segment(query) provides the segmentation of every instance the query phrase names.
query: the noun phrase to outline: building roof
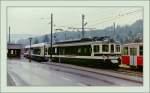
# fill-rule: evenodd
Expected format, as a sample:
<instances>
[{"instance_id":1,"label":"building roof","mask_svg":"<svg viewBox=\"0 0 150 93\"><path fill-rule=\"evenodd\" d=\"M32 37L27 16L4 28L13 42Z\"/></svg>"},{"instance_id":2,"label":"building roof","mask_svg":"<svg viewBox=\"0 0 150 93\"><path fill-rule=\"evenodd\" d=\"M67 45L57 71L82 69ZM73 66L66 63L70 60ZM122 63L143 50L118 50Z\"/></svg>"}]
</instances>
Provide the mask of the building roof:
<instances>
[{"instance_id":1,"label":"building roof","mask_svg":"<svg viewBox=\"0 0 150 93\"><path fill-rule=\"evenodd\" d=\"M23 45L21 44L7 44L7 49L22 49L23 47Z\"/></svg>"},{"instance_id":2,"label":"building roof","mask_svg":"<svg viewBox=\"0 0 150 93\"><path fill-rule=\"evenodd\" d=\"M40 43L36 44L32 44L31 47L40 47L46 45L48 43ZM28 46L25 46L25 48L30 48L30 45L26 45Z\"/></svg>"}]
</instances>

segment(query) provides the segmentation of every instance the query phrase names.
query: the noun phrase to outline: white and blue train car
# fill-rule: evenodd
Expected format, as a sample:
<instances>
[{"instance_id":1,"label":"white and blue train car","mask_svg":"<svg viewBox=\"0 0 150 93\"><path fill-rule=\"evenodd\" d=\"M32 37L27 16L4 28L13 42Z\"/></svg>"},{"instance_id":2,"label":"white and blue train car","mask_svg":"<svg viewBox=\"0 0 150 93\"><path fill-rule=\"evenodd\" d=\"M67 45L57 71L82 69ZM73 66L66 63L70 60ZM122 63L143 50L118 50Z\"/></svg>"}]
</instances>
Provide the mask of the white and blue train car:
<instances>
[{"instance_id":1,"label":"white and blue train car","mask_svg":"<svg viewBox=\"0 0 150 93\"><path fill-rule=\"evenodd\" d=\"M116 66L116 67L121 64L120 60L121 52L121 44L116 42L103 41L83 40L73 40L75 41L70 41L58 42L52 45L52 49L51 49L50 44L47 44L43 43L31 45L31 58L34 60L42 62L44 61L48 61L48 60L50 57L51 50L52 51L52 61L56 62L60 62L72 64L87 66L96 66L100 67L109 66ZM29 50L30 46L26 46L24 55L25 57L29 57Z\"/></svg>"}]
</instances>

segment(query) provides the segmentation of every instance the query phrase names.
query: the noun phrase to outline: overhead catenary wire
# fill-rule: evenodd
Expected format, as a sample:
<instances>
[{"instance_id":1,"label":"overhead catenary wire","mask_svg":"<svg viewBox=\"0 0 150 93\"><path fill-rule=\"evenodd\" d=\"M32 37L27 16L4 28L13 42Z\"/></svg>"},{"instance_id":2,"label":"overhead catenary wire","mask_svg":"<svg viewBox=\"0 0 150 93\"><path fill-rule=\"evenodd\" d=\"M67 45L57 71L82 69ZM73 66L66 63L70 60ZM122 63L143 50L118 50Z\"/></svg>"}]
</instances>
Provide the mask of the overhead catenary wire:
<instances>
[{"instance_id":1,"label":"overhead catenary wire","mask_svg":"<svg viewBox=\"0 0 150 93\"><path fill-rule=\"evenodd\" d=\"M88 27L89 28L93 28L93 27L98 25L101 24L115 20L123 17L137 13L141 11L141 9L137 9L139 10L135 10L129 11L121 14L115 15L117 16L112 16L104 18L99 20L95 20L91 22L88 22L87 28ZM55 24L56 28L62 28L73 29L76 27L71 26L59 25L61 26L57 25L56 25ZM80 23L76 24L73 25L80 25ZM79 29L78 27L77 29ZM89 25L90 24L92 25Z\"/></svg>"},{"instance_id":2,"label":"overhead catenary wire","mask_svg":"<svg viewBox=\"0 0 150 93\"><path fill-rule=\"evenodd\" d=\"M137 13L141 11L141 10L142 9L138 10L127 12L123 14L119 14L119 15L113 17L105 18L104 21L100 21L92 25L87 26L89 27L92 27L97 25L102 24L106 22L112 21L119 18L127 16L132 14Z\"/></svg>"}]
</instances>

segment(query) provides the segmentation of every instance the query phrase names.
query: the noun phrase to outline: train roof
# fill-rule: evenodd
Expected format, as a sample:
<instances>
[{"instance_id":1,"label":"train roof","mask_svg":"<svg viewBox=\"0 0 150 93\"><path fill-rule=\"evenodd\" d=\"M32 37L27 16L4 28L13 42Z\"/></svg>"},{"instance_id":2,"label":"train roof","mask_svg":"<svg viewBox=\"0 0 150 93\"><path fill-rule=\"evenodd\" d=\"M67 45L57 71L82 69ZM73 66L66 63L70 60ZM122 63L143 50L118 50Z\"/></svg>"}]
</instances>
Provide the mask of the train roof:
<instances>
[{"instance_id":1,"label":"train roof","mask_svg":"<svg viewBox=\"0 0 150 93\"><path fill-rule=\"evenodd\" d=\"M143 42L139 42L141 43L131 43L123 44L123 46L135 45L143 45Z\"/></svg>"},{"instance_id":2,"label":"train roof","mask_svg":"<svg viewBox=\"0 0 150 93\"><path fill-rule=\"evenodd\" d=\"M40 43L36 44L32 44L31 47L40 47L46 45L48 43ZM26 45L28 46L25 46L25 48L30 48L30 45Z\"/></svg>"},{"instance_id":3,"label":"train roof","mask_svg":"<svg viewBox=\"0 0 150 93\"><path fill-rule=\"evenodd\" d=\"M10 49L22 49L23 47L23 45L21 44L7 44L7 48Z\"/></svg>"},{"instance_id":4,"label":"train roof","mask_svg":"<svg viewBox=\"0 0 150 93\"><path fill-rule=\"evenodd\" d=\"M78 43L92 42L107 42L111 43L109 42L114 43L118 43L116 42L112 39L109 38L111 37L105 36L103 37L99 37L89 38L85 38L73 40L68 40L60 42L56 42L54 45L58 44L56 45L61 44L65 44Z\"/></svg>"},{"instance_id":5,"label":"train roof","mask_svg":"<svg viewBox=\"0 0 150 93\"><path fill-rule=\"evenodd\" d=\"M55 44L62 44L75 43L87 42L92 41L92 39L86 38L84 39L80 39L68 40L63 41L54 43Z\"/></svg>"},{"instance_id":6,"label":"train roof","mask_svg":"<svg viewBox=\"0 0 150 93\"><path fill-rule=\"evenodd\" d=\"M101 37L97 38L98 37L94 38L90 39L92 38L85 38L76 40L66 41L61 42L57 42L54 44L53 45L54 47L61 46L59 47L64 46L73 46L84 45L97 44L103 44L101 43L106 44L111 43L120 44L120 42L117 42L111 39L105 39L109 37Z\"/></svg>"},{"instance_id":7,"label":"train roof","mask_svg":"<svg viewBox=\"0 0 150 93\"><path fill-rule=\"evenodd\" d=\"M111 43L120 44L120 42L115 41L106 36L104 37L99 37L89 38L85 38L73 40L68 40L59 42L55 42L53 45L54 47L59 46L73 46L76 45L74 46L79 45L85 45L94 44L107 43L105 44ZM33 47L41 47L45 45L45 46L49 46L51 44L45 43L38 43L40 44L35 44L31 45L32 48ZM30 47L30 45L26 45L28 46L25 46L25 48L29 48Z\"/></svg>"}]
</instances>

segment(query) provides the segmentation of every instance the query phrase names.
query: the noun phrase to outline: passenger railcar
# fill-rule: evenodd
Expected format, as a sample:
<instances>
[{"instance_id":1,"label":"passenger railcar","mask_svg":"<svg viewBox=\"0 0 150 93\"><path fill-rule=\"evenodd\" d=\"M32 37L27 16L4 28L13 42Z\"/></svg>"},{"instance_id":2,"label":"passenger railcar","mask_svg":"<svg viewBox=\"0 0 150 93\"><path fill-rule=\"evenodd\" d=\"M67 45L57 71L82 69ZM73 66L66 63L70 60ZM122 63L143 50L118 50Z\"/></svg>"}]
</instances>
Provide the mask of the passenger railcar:
<instances>
[{"instance_id":1,"label":"passenger railcar","mask_svg":"<svg viewBox=\"0 0 150 93\"><path fill-rule=\"evenodd\" d=\"M122 57L121 55L122 64L125 64L131 66L129 67L143 68L143 43L130 43L128 44L124 44L122 50Z\"/></svg>"},{"instance_id":2,"label":"passenger railcar","mask_svg":"<svg viewBox=\"0 0 150 93\"><path fill-rule=\"evenodd\" d=\"M32 59L40 61L48 61L48 60L50 56L50 52L52 51L52 55L53 59L52 60L56 62L72 63L73 64L79 65L94 66L105 66L118 67L118 65L120 65L121 46L120 43L107 41L103 41L83 40L73 40L75 41L70 41L60 42L53 44L52 50L51 51L50 44L43 44L45 43L40 44L36 44L31 46L32 56ZM25 55L27 58L28 54L28 51L30 47L30 46L26 46L25 48L26 52Z\"/></svg>"},{"instance_id":3,"label":"passenger railcar","mask_svg":"<svg viewBox=\"0 0 150 93\"><path fill-rule=\"evenodd\" d=\"M38 43L40 44L34 44L30 46L29 45L25 46L24 51L24 57L28 57L27 58L31 57L31 59L38 61L48 61L48 58L45 57L45 55L47 51L45 50L48 49L44 47L48 44L42 43ZM30 57L29 52L31 49L31 55Z\"/></svg>"}]
</instances>

